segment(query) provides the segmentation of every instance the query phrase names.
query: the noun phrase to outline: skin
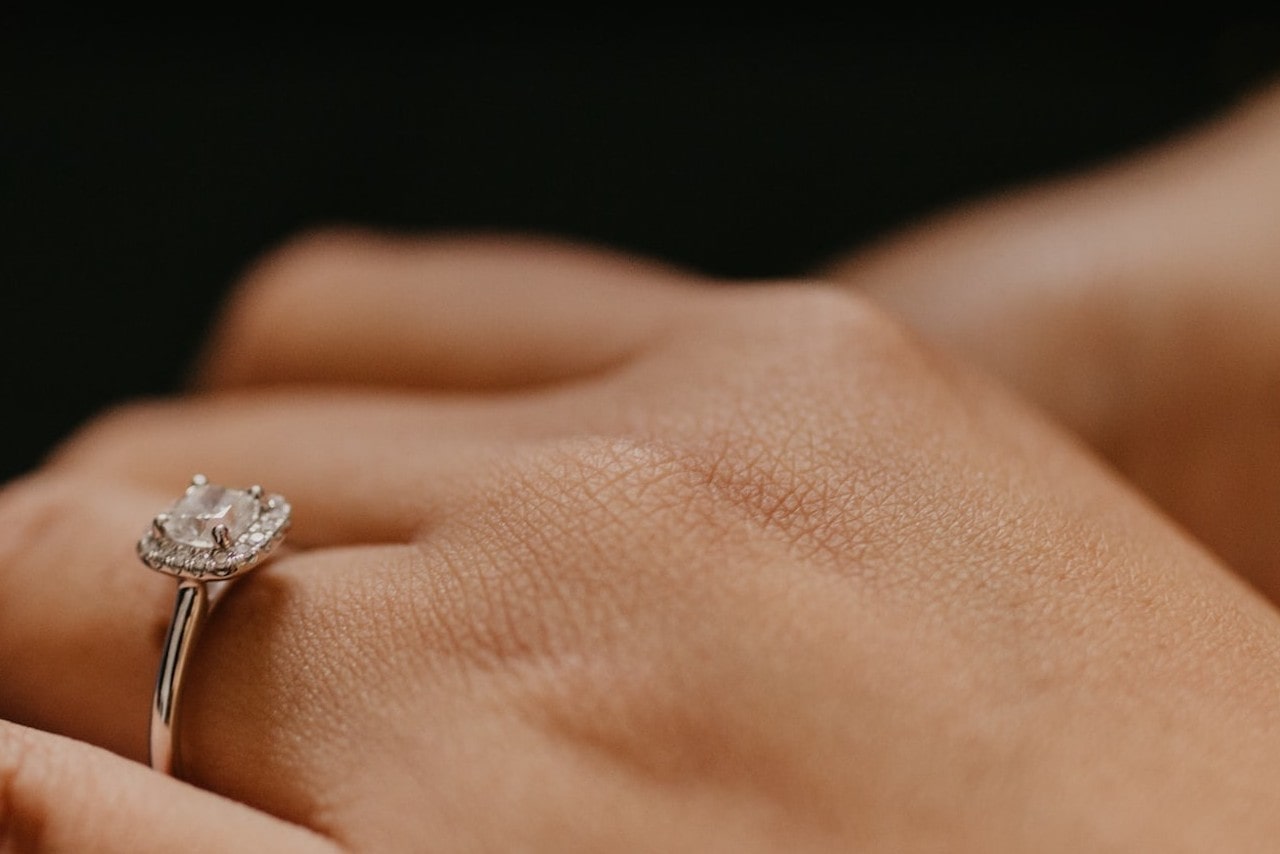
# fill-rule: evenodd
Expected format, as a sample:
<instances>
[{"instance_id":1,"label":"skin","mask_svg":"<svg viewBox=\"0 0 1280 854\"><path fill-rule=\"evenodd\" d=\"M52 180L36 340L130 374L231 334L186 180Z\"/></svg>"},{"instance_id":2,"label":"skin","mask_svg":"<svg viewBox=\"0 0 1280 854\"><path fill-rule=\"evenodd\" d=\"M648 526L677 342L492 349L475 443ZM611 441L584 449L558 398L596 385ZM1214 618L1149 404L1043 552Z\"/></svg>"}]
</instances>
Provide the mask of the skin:
<instances>
[{"instance_id":1,"label":"skin","mask_svg":"<svg viewBox=\"0 0 1280 854\"><path fill-rule=\"evenodd\" d=\"M1280 185L1280 86L1248 97L1236 110L1200 129L1103 169L951 211L857 254L834 261L822 274L871 296L937 348L992 372L1089 442L1130 481L1273 599L1280 600L1280 444Z\"/></svg>"},{"instance_id":2,"label":"skin","mask_svg":"<svg viewBox=\"0 0 1280 854\"><path fill-rule=\"evenodd\" d=\"M1269 280L1191 275L1177 283L1136 248L1104 289L1089 290L1090 245L1106 260L1122 253L1114 227L1074 240L1097 217L1158 210L1139 175L1157 154L1105 174L967 211L838 264L812 281L740 287L585 248L496 239L419 240L326 232L285 246L247 276L210 343L195 394L109 412L72 438L44 468L0 493L0 718L0 815L0 851L329 850L732 851L1269 851L1280 829L1280 622L1246 534L1194 512L1213 485L1255 476L1232 461L1266 449L1266 418L1220 454L1226 472L1168 487L1120 450L1152 435L1151 454L1192 475L1213 456L1182 434L1186 424L1235 424L1209 400L1151 435L1151 400L1214 384L1186 355L1219 329L1245 417L1262 405L1277 364L1242 342L1265 340L1262 309L1204 329L1167 319ZM137 563L129 534L172 501L195 470L229 486L257 483L290 496L297 517L289 551L225 593L198 648L181 725L184 783L141 768L150 688L174 584ZM1132 344L1102 296L1131 290L1158 302ZM997 246L1044 246L1069 246L999 272ZM1233 156L1258 132L1248 115L1207 134L1240 134ZM1187 163L1209 171L1218 148L1191 143ZM1095 394L1061 382L1064 351L1085 357L1069 374ZM1113 387L1106 354L1134 350ZM1132 244L1163 232L1133 213ZM1175 200L1179 172L1156 171Z\"/></svg>"}]
</instances>

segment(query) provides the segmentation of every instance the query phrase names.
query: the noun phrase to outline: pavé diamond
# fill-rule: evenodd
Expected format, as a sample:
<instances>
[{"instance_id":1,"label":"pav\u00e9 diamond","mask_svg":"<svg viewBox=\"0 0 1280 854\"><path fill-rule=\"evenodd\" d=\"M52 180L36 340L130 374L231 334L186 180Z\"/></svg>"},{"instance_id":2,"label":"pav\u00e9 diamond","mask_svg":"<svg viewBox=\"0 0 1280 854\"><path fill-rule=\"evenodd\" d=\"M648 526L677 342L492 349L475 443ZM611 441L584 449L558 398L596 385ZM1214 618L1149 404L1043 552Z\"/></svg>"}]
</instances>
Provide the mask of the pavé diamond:
<instances>
[{"instance_id":1,"label":"pav\u00e9 diamond","mask_svg":"<svg viewBox=\"0 0 1280 854\"><path fill-rule=\"evenodd\" d=\"M225 526L230 540L235 541L249 528L259 515L260 507L258 500L247 491L231 489L209 484L192 487L167 513L161 524L166 536L174 541L199 548L216 548L213 530L218 525Z\"/></svg>"}]
</instances>

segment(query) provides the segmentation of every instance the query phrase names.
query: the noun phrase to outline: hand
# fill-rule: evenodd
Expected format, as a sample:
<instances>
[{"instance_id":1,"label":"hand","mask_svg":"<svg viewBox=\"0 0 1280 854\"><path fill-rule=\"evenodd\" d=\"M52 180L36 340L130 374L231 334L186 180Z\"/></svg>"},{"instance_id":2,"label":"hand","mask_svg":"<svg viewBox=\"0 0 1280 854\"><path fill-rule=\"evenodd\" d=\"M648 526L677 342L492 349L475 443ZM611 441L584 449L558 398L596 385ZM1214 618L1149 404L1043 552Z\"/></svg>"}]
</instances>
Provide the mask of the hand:
<instances>
[{"instance_id":1,"label":"hand","mask_svg":"<svg viewBox=\"0 0 1280 854\"><path fill-rule=\"evenodd\" d=\"M484 241L427 243L330 234L288 248L252 275L208 352L202 396L131 406L92 424L41 471L0 498L0 715L140 758L159 643L174 585L136 563L133 540L196 470L229 485L259 482L294 502L293 550L229 590L196 651L180 734L190 781L252 810L166 779L79 743L5 725L0 730L0 840L116 851L160 850L188 837L216 849L449 850L1143 850L1266 849L1280 832L1279 621L1271 608L1056 429L986 381L917 344L867 302L818 284L718 288L676 272L585 251Z\"/></svg>"},{"instance_id":2,"label":"hand","mask_svg":"<svg viewBox=\"0 0 1280 854\"><path fill-rule=\"evenodd\" d=\"M989 369L1085 438L1123 474L1275 601L1280 599L1280 301L1280 88L1276 87L1210 127L1098 172L965 207L835 264L825 274L873 296L934 345Z\"/></svg>"}]
</instances>

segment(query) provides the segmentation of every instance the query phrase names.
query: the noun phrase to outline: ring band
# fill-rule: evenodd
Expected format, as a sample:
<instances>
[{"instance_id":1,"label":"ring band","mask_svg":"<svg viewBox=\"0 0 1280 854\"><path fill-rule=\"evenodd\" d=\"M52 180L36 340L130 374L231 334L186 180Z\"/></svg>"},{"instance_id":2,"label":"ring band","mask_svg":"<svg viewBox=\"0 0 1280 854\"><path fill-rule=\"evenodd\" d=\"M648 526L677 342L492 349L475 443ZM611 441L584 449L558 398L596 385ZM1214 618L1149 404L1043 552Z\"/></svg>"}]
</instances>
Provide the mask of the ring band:
<instances>
[{"instance_id":1,"label":"ring band","mask_svg":"<svg viewBox=\"0 0 1280 854\"><path fill-rule=\"evenodd\" d=\"M149 743L151 768L172 775L178 771L176 728L180 696L187 664L209 609L208 582L228 581L260 565L282 541L291 522L291 508L281 495L267 495L258 485L242 491L213 485L202 475L195 475L183 496L168 510L156 516L138 544L138 556L149 568L177 577L178 587L173 615L163 645L151 711Z\"/></svg>"}]
</instances>

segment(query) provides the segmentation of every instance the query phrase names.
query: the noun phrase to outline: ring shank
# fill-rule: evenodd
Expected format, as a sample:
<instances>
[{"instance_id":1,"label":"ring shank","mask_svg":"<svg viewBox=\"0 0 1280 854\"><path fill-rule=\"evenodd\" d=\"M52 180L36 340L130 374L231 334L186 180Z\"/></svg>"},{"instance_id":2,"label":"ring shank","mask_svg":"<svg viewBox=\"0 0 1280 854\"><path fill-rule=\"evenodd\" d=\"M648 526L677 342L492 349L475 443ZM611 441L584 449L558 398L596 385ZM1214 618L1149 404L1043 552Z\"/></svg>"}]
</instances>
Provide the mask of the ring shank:
<instances>
[{"instance_id":1,"label":"ring shank","mask_svg":"<svg viewBox=\"0 0 1280 854\"><path fill-rule=\"evenodd\" d=\"M149 741L151 767L166 774L174 774L178 758L174 734L179 700L187 663L208 611L209 596L204 582L184 579L179 582L173 616L165 639L156 682L151 715Z\"/></svg>"}]
</instances>

